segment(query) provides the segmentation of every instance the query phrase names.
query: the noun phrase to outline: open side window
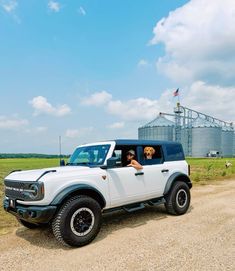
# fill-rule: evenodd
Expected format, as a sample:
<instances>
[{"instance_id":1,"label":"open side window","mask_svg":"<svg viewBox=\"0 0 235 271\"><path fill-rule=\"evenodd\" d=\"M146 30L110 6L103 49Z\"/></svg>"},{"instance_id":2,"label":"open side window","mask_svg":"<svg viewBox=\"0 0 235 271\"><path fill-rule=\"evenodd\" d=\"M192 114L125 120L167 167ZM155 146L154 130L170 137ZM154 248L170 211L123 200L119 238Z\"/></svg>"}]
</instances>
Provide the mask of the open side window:
<instances>
[{"instance_id":1,"label":"open side window","mask_svg":"<svg viewBox=\"0 0 235 271\"><path fill-rule=\"evenodd\" d=\"M141 146L140 150L139 148L141 164L143 165L147 165L162 164L164 161L163 153L162 148L160 145L143 145L145 146Z\"/></svg>"},{"instance_id":2,"label":"open side window","mask_svg":"<svg viewBox=\"0 0 235 271\"><path fill-rule=\"evenodd\" d=\"M112 157L116 157L118 158L118 162L120 162L120 167L124 167L128 165L126 164L129 164L126 157L129 150L134 150L136 154L135 158L134 159L138 161L137 147L132 145L117 145L114 150Z\"/></svg>"}]
</instances>

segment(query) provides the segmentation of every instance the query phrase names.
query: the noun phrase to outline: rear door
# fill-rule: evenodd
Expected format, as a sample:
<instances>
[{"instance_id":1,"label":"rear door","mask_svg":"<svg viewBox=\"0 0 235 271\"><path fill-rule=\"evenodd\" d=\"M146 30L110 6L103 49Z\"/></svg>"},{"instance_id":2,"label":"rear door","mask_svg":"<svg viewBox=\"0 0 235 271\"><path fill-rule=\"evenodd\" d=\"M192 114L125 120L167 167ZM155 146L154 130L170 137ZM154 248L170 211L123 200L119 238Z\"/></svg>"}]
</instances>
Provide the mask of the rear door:
<instances>
[{"instance_id":1,"label":"rear door","mask_svg":"<svg viewBox=\"0 0 235 271\"><path fill-rule=\"evenodd\" d=\"M148 198L154 198L163 196L164 188L165 190L165 185L170 175L170 170L166 162L164 162L164 159L162 147L159 145L145 145L147 146L143 146L140 150L140 154L141 158L140 161L143 166L144 178L144 179L146 186L146 191ZM145 151L145 149L153 149L153 155L149 157Z\"/></svg>"}]
</instances>

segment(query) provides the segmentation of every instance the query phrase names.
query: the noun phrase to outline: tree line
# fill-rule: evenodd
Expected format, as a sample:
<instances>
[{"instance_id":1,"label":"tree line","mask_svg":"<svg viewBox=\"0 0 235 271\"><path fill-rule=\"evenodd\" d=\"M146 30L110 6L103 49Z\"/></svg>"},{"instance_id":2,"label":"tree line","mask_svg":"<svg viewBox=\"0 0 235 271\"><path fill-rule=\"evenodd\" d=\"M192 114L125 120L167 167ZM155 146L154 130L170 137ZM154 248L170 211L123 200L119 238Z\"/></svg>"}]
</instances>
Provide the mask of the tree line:
<instances>
[{"instance_id":1,"label":"tree line","mask_svg":"<svg viewBox=\"0 0 235 271\"><path fill-rule=\"evenodd\" d=\"M15 158L60 158L60 155L45 154L29 153L0 153L0 159ZM62 154L61 157L62 158L67 158L71 155L66 155Z\"/></svg>"}]
</instances>

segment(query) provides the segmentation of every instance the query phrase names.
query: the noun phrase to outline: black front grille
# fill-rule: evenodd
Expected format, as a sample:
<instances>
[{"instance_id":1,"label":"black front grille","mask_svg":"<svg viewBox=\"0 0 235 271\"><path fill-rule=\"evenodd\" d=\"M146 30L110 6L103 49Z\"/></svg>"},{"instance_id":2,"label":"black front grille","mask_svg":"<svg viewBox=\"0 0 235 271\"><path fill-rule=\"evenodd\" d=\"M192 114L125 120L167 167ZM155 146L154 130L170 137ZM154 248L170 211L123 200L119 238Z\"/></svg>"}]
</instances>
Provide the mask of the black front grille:
<instances>
[{"instance_id":1,"label":"black front grille","mask_svg":"<svg viewBox=\"0 0 235 271\"><path fill-rule=\"evenodd\" d=\"M30 189L30 185L34 182L26 182L10 180L4 180L5 188L5 195L10 198L13 199L26 200L24 199L28 198L27 193L26 195L25 190L29 190Z\"/></svg>"}]
</instances>

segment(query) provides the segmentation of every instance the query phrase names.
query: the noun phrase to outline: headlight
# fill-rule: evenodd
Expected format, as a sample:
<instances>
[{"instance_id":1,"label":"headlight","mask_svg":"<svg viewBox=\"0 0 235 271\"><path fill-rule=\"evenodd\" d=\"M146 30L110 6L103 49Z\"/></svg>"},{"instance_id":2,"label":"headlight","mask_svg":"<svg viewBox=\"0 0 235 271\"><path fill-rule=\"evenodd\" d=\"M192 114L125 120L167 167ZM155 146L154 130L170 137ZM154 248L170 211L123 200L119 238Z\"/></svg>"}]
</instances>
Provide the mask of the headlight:
<instances>
[{"instance_id":1,"label":"headlight","mask_svg":"<svg viewBox=\"0 0 235 271\"><path fill-rule=\"evenodd\" d=\"M29 188L29 197L33 199L37 198L37 197L39 193L39 189L38 185L34 184L32 184Z\"/></svg>"},{"instance_id":2,"label":"headlight","mask_svg":"<svg viewBox=\"0 0 235 271\"><path fill-rule=\"evenodd\" d=\"M30 189L24 190L25 195L30 199L33 200L41 200L44 196L44 187L43 183L39 182L41 183L35 183L30 185L29 188Z\"/></svg>"}]
</instances>

